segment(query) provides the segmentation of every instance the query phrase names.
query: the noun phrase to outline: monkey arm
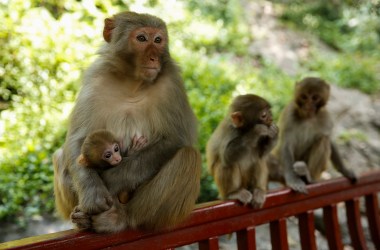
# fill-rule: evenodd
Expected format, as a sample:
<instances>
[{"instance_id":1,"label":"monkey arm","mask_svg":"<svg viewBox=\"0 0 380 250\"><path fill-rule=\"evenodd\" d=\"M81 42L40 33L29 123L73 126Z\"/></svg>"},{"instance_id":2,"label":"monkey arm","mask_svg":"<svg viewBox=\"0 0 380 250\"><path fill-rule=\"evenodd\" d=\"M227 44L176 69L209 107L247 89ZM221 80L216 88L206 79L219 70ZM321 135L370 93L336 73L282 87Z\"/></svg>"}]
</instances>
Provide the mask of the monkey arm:
<instances>
[{"instance_id":1,"label":"monkey arm","mask_svg":"<svg viewBox=\"0 0 380 250\"><path fill-rule=\"evenodd\" d=\"M179 144L174 138L170 139L166 137L161 137L129 157L124 157L120 165L116 167L103 172L102 177L111 194L116 195L121 191L126 189L131 192L144 182L152 178L169 159L171 159L179 148Z\"/></svg>"},{"instance_id":2,"label":"monkey arm","mask_svg":"<svg viewBox=\"0 0 380 250\"><path fill-rule=\"evenodd\" d=\"M331 160L335 168L346 177L352 181L354 184L357 180L357 177L355 173L344 165L338 150L336 146L332 141L331 144Z\"/></svg>"},{"instance_id":3,"label":"monkey arm","mask_svg":"<svg viewBox=\"0 0 380 250\"><path fill-rule=\"evenodd\" d=\"M240 137L235 137L237 138L232 139L226 146L224 150L222 149L220 153L221 157L221 166L224 167L232 166L232 164L236 162L244 153L246 151L246 147L244 143L238 138Z\"/></svg>"},{"instance_id":4,"label":"monkey arm","mask_svg":"<svg viewBox=\"0 0 380 250\"><path fill-rule=\"evenodd\" d=\"M261 132L258 136L257 147L260 158L268 154L273 149L276 144L278 136L278 127L274 124L273 124L269 127L266 126L261 124L259 124L255 126L263 126L262 130L261 128Z\"/></svg>"},{"instance_id":5,"label":"monkey arm","mask_svg":"<svg viewBox=\"0 0 380 250\"><path fill-rule=\"evenodd\" d=\"M283 165L284 176L286 184L289 187L294 191L306 194L308 193L305 184L299 176L297 176L293 169L293 165L295 161L294 158L294 153L290 145L284 144L286 145L282 145L280 153L282 165ZM290 140L287 140L285 137L285 142Z\"/></svg>"},{"instance_id":6,"label":"monkey arm","mask_svg":"<svg viewBox=\"0 0 380 250\"><path fill-rule=\"evenodd\" d=\"M108 210L112 205L112 198L109 193L100 177L98 173L95 169L89 168L84 168L76 162L74 162L70 169L72 175L74 186L78 194L79 201L79 205L82 211L89 214L96 214Z\"/></svg>"}]
</instances>

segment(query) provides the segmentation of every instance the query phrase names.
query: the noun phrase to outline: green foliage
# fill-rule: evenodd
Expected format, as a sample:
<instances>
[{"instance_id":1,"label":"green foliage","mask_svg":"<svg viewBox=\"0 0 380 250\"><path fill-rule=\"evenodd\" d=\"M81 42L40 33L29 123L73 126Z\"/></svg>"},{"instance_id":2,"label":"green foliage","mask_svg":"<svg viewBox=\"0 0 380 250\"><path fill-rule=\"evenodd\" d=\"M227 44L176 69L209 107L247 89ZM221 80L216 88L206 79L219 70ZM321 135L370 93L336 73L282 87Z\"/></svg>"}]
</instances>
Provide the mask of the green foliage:
<instances>
[{"instance_id":1,"label":"green foliage","mask_svg":"<svg viewBox=\"0 0 380 250\"><path fill-rule=\"evenodd\" d=\"M380 65L379 58L375 57L364 56L363 54L357 53L343 53L339 56L323 55L315 55L315 60L307 62L307 65L310 70L318 73L322 77L326 79L330 82L337 83L343 87L360 89L361 91L369 94L374 93L380 90Z\"/></svg>"},{"instance_id":2,"label":"green foliage","mask_svg":"<svg viewBox=\"0 0 380 250\"><path fill-rule=\"evenodd\" d=\"M293 24L297 27L305 29L316 34L329 45L337 49L349 52L359 50L371 52L379 48L380 44L380 1L376 0L372 1L365 1L362 3L356 0L354 5L349 1L344 1L340 4L334 3L334 1L321 0L319 1L311 1L306 3L302 1L293 1L287 5L282 16L283 19Z\"/></svg>"},{"instance_id":3,"label":"green foliage","mask_svg":"<svg viewBox=\"0 0 380 250\"><path fill-rule=\"evenodd\" d=\"M0 219L17 217L19 221L23 221L26 216L46 211L52 211L54 203L53 194L53 170L51 160L51 156L55 149L62 144L66 128L65 119L70 111L78 89L78 81L83 67L87 66L95 50L94 37L99 31L81 21L85 12L77 12L78 8L73 0L73 12L63 13L57 20L47 9L40 7L31 8L32 2L26 1L12 1L0 4L0 11L4 25L0 29L0 44L2 48L0 75L0 100L9 102L9 108L1 112L0 129Z\"/></svg>"},{"instance_id":4,"label":"green foliage","mask_svg":"<svg viewBox=\"0 0 380 250\"><path fill-rule=\"evenodd\" d=\"M185 46L194 50L205 50L209 53L222 52L234 53L239 56L244 55L247 51L247 47L251 39L248 26L242 22L242 8L239 0L229 0L217 1L209 0L205 1L201 0L191 0L186 2L189 10L186 22L188 24L191 19L190 25L186 27L186 35L184 35L182 40L185 42Z\"/></svg>"},{"instance_id":5,"label":"green foliage","mask_svg":"<svg viewBox=\"0 0 380 250\"><path fill-rule=\"evenodd\" d=\"M380 89L380 0L366 1L343 1L338 4L333 1L321 0L319 1L293 1L287 5L281 5L283 9L282 19L287 23L310 32L317 35L330 46L340 52L338 55L332 53L328 55L324 55L316 51L311 59L309 58L305 64L308 70L316 73L331 82L336 83L344 87L356 88L366 93L377 93Z\"/></svg>"},{"instance_id":6,"label":"green foliage","mask_svg":"<svg viewBox=\"0 0 380 250\"><path fill-rule=\"evenodd\" d=\"M348 143L353 140L359 141L360 142L364 142L368 141L368 136L364 133L361 131L357 129L348 129L350 130L345 130L340 133L338 137L339 142L344 143Z\"/></svg>"}]
</instances>

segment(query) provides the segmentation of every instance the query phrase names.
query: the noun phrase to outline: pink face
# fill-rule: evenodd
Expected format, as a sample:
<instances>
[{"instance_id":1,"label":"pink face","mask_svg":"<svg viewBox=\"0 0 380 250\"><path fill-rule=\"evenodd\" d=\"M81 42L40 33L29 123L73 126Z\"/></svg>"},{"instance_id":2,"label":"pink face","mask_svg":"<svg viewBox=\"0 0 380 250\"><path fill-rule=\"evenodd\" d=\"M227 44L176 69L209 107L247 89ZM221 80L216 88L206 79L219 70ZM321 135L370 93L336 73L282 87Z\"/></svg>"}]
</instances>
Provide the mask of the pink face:
<instances>
[{"instance_id":1,"label":"pink face","mask_svg":"<svg viewBox=\"0 0 380 250\"><path fill-rule=\"evenodd\" d=\"M145 80L152 81L156 78L161 69L162 58L167 48L167 36L161 29L149 27L142 27L134 30L130 33L129 40L129 45L132 50L136 52L136 63L138 75L141 79Z\"/></svg>"},{"instance_id":2,"label":"pink face","mask_svg":"<svg viewBox=\"0 0 380 250\"><path fill-rule=\"evenodd\" d=\"M120 148L118 144L117 143L113 143L107 147L103 154L102 159L110 164L110 165L115 166L119 164L121 162L122 158L120 152Z\"/></svg>"}]
</instances>

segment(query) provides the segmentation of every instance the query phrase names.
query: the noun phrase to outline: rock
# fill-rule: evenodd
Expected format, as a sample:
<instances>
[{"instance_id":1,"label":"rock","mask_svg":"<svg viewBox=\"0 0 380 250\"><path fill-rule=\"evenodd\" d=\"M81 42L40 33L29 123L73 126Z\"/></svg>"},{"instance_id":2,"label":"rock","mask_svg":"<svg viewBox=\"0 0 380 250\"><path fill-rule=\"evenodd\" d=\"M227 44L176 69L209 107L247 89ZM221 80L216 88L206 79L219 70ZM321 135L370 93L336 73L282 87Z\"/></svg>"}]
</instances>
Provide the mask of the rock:
<instances>
[{"instance_id":1,"label":"rock","mask_svg":"<svg viewBox=\"0 0 380 250\"><path fill-rule=\"evenodd\" d=\"M336 140L339 150L346 165L359 173L365 172L379 167L380 159L380 132L379 128L380 106L380 100L373 99L369 96L364 94L357 90L340 88L332 84L331 89L331 96L328 104L328 108L333 118L335 123L333 136Z\"/></svg>"}]
</instances>

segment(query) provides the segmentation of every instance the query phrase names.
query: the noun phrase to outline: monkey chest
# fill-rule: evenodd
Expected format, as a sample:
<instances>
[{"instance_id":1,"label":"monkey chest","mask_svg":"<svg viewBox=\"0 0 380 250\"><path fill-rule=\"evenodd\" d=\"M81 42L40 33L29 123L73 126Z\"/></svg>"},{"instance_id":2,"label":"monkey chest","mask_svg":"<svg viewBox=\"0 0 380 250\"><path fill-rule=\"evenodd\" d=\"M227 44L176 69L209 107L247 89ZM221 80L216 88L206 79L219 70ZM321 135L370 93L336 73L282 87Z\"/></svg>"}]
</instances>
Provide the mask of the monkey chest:
<instances>
[{"instance_id":1,"label":"monkey chest","mask_svg":"<svg viewBox=\"0 0 380 250\"><path fill-rule=\"evenodd\" d=\"M257 154L253 152L246 152L243 154L237 159L236 164L238 168L239 168L241 173L249 175L253 168L258 168L259 166L259 160Z\"/></svg>"},{"instance_id":2,"label":"monkey chest","mask_svg":"<svg viewBox=\"0 0 380 250\"><path fill-rule=\"evenodd\" d=\"M291 144L296 155L302 155L306 152L323 136L330 136L331 132L331 127L323 123L314 122L314 123L310 122L306 122L294 127L293 133L290 133L292 136L289 141Z\"/></svg>"}]
</instances>

